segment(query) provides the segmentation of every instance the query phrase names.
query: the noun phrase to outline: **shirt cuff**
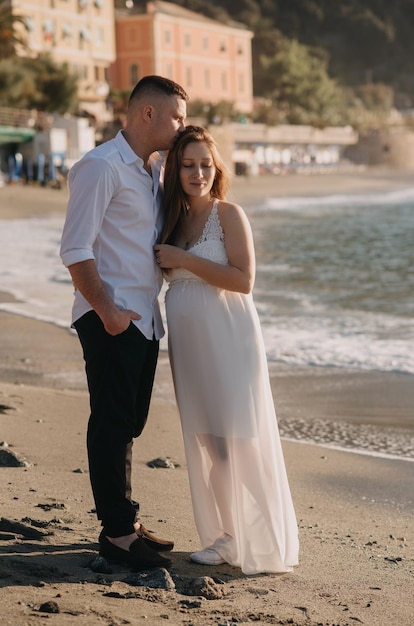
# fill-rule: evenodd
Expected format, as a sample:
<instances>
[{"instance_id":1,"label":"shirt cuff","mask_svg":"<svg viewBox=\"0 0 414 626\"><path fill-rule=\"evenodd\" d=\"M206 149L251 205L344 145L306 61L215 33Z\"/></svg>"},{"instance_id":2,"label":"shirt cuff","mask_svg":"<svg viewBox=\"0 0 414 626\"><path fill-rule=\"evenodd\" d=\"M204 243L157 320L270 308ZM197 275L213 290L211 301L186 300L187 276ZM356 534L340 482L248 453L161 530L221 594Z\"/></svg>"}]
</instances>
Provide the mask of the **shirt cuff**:
<instances>
[{"instance_id":1,"label":"shirt cuff","mask_svg":"<svg viewBox=\"0 0 414 626\"><path fill-rule=\"evenodd\" d=\"M75 249L77 250L62 251L60 255L63 263L67 267L77 263L88 260L94 260L94 255L90 250L82 249Z\"/></svg>"}]
</instances>

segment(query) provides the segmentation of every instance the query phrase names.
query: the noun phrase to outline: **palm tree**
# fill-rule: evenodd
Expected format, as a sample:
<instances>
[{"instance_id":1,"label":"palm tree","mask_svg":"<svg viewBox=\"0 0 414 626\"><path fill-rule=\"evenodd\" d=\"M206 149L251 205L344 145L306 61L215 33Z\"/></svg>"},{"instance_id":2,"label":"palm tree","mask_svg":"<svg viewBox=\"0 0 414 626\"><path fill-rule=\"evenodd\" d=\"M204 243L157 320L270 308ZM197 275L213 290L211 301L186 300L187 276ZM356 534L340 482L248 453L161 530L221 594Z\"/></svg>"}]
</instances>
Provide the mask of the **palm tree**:
<instances>
[{"instance_id":1,"label":"palm tree","mask_svg":"<svg viewBox=\"0 0 414 626\"><path fill-rule=\"evenodd\" d=\"M27 27L25 18L22 16L14 14L10 0L0 0L0 60L11 57L16 56L16 46L19 45L25 47L27 47L25 36L26 35L16 28L16 24L21 24L27 32Z\"/></svg>"}]
</instances>

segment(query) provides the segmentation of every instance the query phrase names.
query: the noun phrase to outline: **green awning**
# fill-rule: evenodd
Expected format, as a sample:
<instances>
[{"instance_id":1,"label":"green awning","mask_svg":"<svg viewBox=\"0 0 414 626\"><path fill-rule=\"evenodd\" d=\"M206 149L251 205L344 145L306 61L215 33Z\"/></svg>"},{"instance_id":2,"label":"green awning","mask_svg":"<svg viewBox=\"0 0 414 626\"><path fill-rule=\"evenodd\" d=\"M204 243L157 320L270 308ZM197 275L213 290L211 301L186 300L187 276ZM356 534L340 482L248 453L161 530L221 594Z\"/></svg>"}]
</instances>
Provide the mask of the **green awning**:
<instances>
[{"instance_id":1,"label":"green awning","mask_svg":"<svg viewBox=\"0 0 414 626\"><path fill-rule=\"evenodd\" d=\"M26 128L19 128L7 126L0 126L0 144L17 143L24 143L31 140L34 136L36 132L35 130Z\"/></svg>"}]
</instances>

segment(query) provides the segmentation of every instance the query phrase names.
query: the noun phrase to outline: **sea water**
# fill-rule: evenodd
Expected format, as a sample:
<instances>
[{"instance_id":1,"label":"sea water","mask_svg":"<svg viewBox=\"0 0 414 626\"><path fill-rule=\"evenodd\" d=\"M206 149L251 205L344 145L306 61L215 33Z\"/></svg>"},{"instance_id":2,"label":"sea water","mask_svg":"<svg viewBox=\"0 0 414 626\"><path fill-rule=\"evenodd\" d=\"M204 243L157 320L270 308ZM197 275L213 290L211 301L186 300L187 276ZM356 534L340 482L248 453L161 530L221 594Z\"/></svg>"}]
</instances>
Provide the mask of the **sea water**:
<instances>
[{"instance_id":1,"label":"sea water","mask_svg":"<svg viewBox=\"0 0 414 626\"><path fill-rule=\"evenodd\" d=\"M409 189L378 194L354 194L311 197L270 198L246 209L252 226L256 246L257 272L254 296L261 320L268 360L295 366L328 367L414 374L414 187ZM60 239L64 218L60 214L53 217L0 221L0 291L12 293L16 301L0 303L0 309L69 328L73 289L69 274L60 261L59 254ZM400 456L414 459L414 443L411 432L411 443L406 441L410 434L400 433L407 445L398 447ZM161 347L166 348L166 338Z\"/></svg>"},{"instance_id":2,"label":"sea water","mask_svg":"<svg viewBox=\"0 0 414 626\"><path fill-rule=\"evenodd\" d=\"M414 374L414 185L412 189L391 193L302 198L270 199L249 213L254 230L258 263L255 296L261 319L269 359L286 363L398 372Z\"/></svg>"}]
</instances>

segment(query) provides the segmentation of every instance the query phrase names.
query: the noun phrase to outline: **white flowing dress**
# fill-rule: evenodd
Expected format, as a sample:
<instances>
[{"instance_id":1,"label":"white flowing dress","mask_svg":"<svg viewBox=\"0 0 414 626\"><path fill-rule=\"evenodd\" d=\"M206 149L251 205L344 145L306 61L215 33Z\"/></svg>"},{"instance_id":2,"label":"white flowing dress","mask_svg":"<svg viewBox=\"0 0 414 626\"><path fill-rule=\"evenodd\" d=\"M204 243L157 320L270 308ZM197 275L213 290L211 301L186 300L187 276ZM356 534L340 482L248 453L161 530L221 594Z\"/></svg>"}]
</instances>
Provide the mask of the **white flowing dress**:
<instances>
[{"instance_id":1,"label":"white flowing dress","mask_svg":"<svg viewBox=\"0 0 414 626\"><path fill-rule=\"evenodd\" d=\"M185 448L195 522L203 549L212 545L227 562L242 569L245 574L268 572L289 572L298 562L298 536L297 523L288 482L270 385L266 356L259 320L252 296L216 288L184 269L175 269L165 275L169 285L166 297L166 307L170 359ZM199 241L189 250L192 254L222 264L228 263L223 234L218 215L216 200Z\"/></svg>"}]
</instances>

